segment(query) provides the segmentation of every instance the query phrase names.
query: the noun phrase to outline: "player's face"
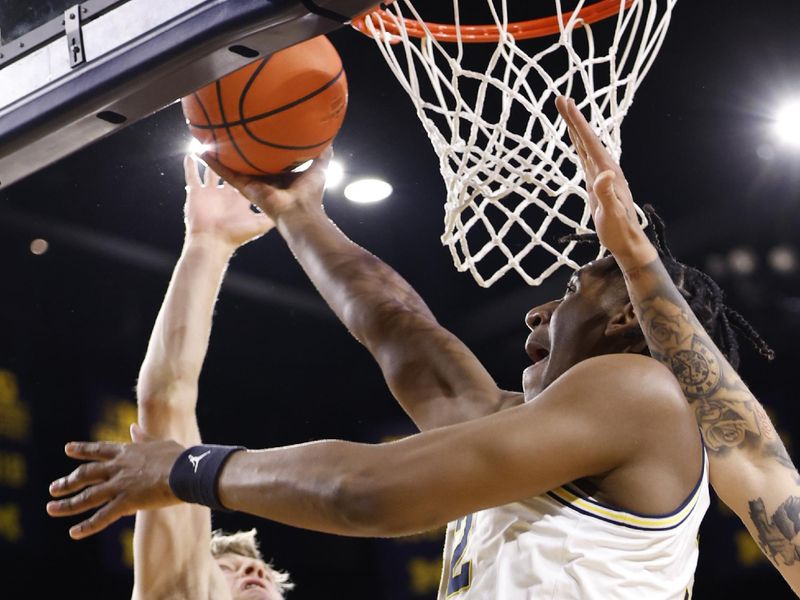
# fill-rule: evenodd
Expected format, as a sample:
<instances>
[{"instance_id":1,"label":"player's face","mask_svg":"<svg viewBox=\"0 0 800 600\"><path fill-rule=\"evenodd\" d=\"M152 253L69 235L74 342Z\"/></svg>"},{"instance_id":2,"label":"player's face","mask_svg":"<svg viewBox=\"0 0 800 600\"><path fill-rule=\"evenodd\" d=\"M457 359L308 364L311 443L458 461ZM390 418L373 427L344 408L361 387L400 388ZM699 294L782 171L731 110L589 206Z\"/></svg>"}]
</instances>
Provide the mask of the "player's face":
<instances>
[{"instance_id":1,"label":"player's face","mask_svg":"<svg viewBox=\"0 0 800 600\"><path fill-rule=\"evenodd\" d=\"M267 564L260 560L231 553L226 553L215 560L229 583L233 600L283 600L283 596L277 584L273 578L273 571Z\"/></svg>"},{"instance_id":2,"label":"player's face","mask_svg":"<svg viewBox=\"0 0 800 600\"><path fill-rule=\"evenodd\" d=\"M625 351L617 338L607 335L607 327L616 314L620 313L628 300L621 274L610 256L593 262L574 273L562 298L531 309L526 316L526 323L531 331L527 339L525 348L533 363L523 372L523 388L526 401L530 400L566 371L579 362L591 357L609 353Z\"/></svg>"}]
</instances>

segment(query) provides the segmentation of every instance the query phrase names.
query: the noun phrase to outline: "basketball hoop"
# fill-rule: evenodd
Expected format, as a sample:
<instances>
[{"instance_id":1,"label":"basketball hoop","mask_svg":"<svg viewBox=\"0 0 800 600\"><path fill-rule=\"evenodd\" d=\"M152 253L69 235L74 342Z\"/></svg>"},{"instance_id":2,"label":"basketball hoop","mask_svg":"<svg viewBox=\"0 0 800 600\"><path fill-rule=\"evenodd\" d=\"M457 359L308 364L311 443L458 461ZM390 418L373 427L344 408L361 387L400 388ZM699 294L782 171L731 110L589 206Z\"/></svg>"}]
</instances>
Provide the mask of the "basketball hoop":
<instances>
[{"instance_id":1,"label":"basketball hoop","mask_svg":"<svg viewBox=\"0 0 800 600\"><path fill-rule=\"evenodd\" d=\"M487 0L494 23L483 25L461 24L458 0L453 0L453 24L426 22L411 0L398 0L353 21L354 27L375 40L385 60L410 98L439 158L440 168L447 190L443 244L449 247L457 270L470 272L481 287L489 287L509 271L515 271L530 285L538 285L560 267L580 268L574 240L562 245L557 239L568 233L591 233L588 201L579 159L569 142L566 125L554 107L556 96L567 95L574 98L617 161L621 153L620 126L640 83L652 65L665 37L676 0L578 0L571 11L562 10L566 0L555 0L554 16L514 22L509 19L508 0ZM468 54L480 47L480 69Z\"/></svg>"}]
</instances>

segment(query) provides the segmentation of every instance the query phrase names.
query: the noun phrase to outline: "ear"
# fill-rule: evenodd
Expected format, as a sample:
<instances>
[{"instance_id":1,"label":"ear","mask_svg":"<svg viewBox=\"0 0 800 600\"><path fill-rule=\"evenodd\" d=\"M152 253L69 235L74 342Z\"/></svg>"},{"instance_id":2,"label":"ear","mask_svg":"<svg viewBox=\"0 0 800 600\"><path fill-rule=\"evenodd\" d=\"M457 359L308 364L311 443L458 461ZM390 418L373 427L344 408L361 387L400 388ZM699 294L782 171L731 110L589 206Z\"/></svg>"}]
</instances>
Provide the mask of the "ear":
<instances>
[{"instance_id":1,"label":"ear","mask_svg":"<svg viewBox=\"0 0 800 600\"><path fill-rule=\"evenodd\" d=\"M608 323L604 332L606 336L613 337L643 337L636 314L631 303L627 301L622 309L612 316Z\"/></svg>"}]
</instances>

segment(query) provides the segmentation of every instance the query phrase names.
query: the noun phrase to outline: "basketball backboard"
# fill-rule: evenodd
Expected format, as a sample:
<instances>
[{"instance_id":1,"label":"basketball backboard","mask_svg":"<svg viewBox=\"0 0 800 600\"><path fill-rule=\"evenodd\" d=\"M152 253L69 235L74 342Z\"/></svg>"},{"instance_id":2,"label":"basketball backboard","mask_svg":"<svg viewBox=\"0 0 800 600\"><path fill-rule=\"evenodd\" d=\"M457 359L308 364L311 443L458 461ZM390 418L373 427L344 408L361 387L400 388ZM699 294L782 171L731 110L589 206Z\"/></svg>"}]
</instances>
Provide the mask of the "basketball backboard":
<instances>
[{"instance_id":1,"label":"basketball backboard","mask_svg":"<svg viewBox=\"0 0 800 600\"><path fill-rule=\"evenodd\" d=\"M334 30L377 3L373 0L132 0L92 0L70 5L63 0L32 7L5 2L0 7L0 29L3 33L0 51L0 190L51 163L154 112L198 88L252 61L305 39Z\"/></svg>"}]
</instances>

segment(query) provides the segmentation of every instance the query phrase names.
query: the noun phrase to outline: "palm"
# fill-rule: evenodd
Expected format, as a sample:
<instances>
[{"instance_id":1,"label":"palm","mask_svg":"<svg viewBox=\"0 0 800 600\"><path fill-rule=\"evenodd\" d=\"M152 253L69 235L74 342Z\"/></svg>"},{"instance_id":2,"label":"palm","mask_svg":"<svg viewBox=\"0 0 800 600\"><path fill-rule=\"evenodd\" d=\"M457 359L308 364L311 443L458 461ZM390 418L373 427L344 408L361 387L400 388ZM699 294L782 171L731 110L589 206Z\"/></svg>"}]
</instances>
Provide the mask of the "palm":
<instances>
[{"instance_id":1,"label":"palm","mask_svg":"<svg viewBox=\"0 0 800 600\"><path fill-rule=\"evenodd\" d=\"M631 233L631 228L641 228L636 213L631 194L618 167L610 170L614 173L613 181L607 183L603 180L611 175L603 175L599 182L597 176L590 179L587 174L587 186L590 190L589 194L590 208L596 232L601 243L614 254L625 250ZM598 186L611 185L618 202L610 206L600 201L597 190Z\"/></svg>"},{"instance_id":2,"label":"palm","mask_svg":"<svg viewBox=\"0 0 800 600\"><path fill-rule=\"evenodd\" d=\"M204 181L200 180L196 161L187 158L186 168L187 196L185 211L187 233L194 235L210 235L238 247L264 234L275 226L273 221L263 214L252 212L250 202L235 189L227 184L217 185L218 176L210 169L206 169Z\"/></svg>"}]
</instances>

